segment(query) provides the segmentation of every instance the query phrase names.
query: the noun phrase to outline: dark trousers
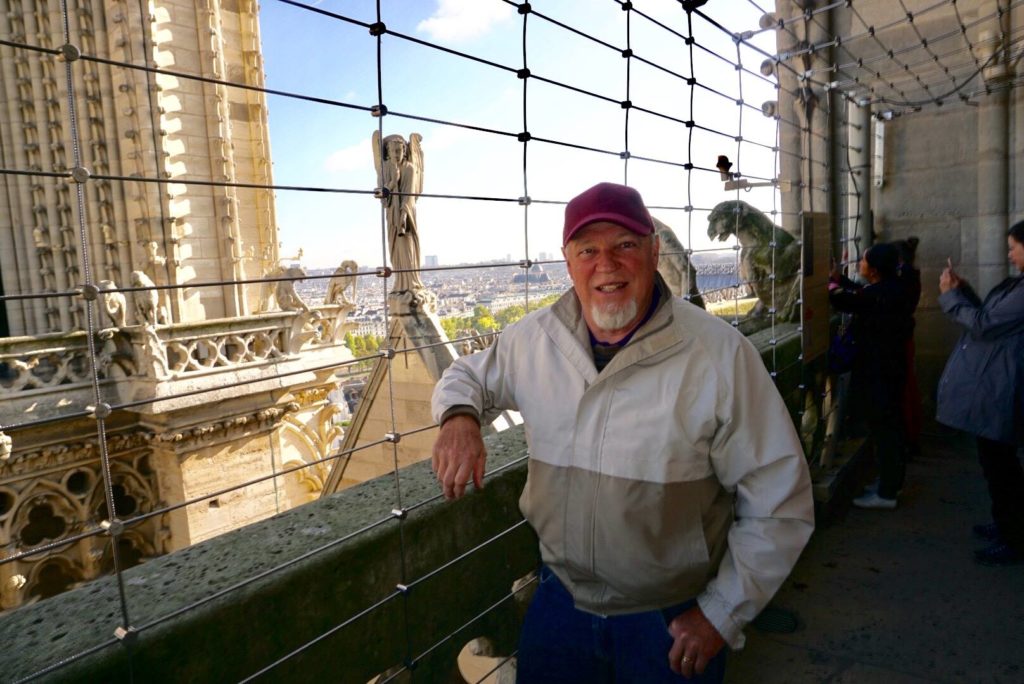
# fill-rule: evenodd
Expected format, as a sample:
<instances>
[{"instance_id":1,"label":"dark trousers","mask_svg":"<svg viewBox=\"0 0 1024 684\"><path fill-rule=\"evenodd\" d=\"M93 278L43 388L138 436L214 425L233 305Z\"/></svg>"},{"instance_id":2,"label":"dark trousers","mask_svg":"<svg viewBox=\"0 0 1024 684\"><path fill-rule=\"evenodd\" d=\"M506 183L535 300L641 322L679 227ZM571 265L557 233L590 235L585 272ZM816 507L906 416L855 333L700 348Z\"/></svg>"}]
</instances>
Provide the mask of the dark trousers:
<instances>
[{"instance_id":1,"label":"dark trousers","mask_svg":"<svg viewBox=\"0 0 1024 684\"><path fill-rule=\"evenodd\" d=\"M867 411L867 421L869 432L869 437L875 448L879 474L878 496L887 499L895 499L904 485L906 464L904 446L902 416L895 410L872 408Z\"/></svg>"},{"instance_id":2,"label":"dark trousers","mask_svg":"<svg viewBox=\"0 0 1024 684\"><path fill-rule=\"evenodd\" d=\"M976 437L977 447L980 462L988 487L992 504L992 516L1002 540L1020 552L1024 553L1024 471L1018 458L1016 445L993 441L982 437Z\"/></svg>"},{"instance_id":3,"label":"dark trousers","mask_svg":"<svg viewBox=\"0 0 1024 684\"><path fill-rule=\"evenodd\" d=\"M670 671L668 657L673 641L667 626L673 618L695 604L693 600L663 610L610 616L593 615L575 608L571 596L550 569L542 567L538 587L525 617L518 651L517 684L717 684L723 681L727 648L723 648L708 665L703 675L687 679Z\"/></svg>"}]
</instances>

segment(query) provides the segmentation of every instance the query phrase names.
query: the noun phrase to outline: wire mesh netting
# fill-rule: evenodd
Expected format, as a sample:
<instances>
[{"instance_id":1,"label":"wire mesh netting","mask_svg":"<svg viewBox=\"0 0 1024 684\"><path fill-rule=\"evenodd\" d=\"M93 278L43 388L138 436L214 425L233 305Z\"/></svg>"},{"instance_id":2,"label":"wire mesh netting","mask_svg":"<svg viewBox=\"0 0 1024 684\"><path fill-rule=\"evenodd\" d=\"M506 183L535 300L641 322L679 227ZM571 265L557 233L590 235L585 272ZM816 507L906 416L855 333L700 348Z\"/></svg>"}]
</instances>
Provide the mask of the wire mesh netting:
<instances>
[{"instance_id":1,"label":"wire mesh netting","mask_svg":"<svg viewBox=\"0 0 1024 684\"><path fill-rule=\"evenodd\" d=\"M211 2L207 4L26 0L0 17L3 74L0 165L8 208L0 233L4 340L0 344L0 426L6 447L0 466L0 566L5 610L48 598L104 574L117 578L118 612L101 630L111 637L85 652L53 654L51 666L23 677L34 679L291 567L301 558L275 565L144 624L135 624L125 569L372 477L391 477L394 497L368 529L402 523L407 513L439 497L409 500L401 468L430 455L409 446L433 439L430 415L407 409L410 387L396 371L435 353L474 353L517 316L544 305L570 285L557 243L563 204L577 192L603 179L636 186L662 224L662 260L677 271L677 295L699 300L743 329L765 328L775 377L807 360L779 361L773 350L782 335L798 332L803 294L800 220L815 213L833 217L829 254L853 263L865 238L861 211L869 180L865 147L846 140L830 165L831 124L864 107L883 121L931 105L969 103L991 92L1005 50L1017 54L1018 37L1000 19L1019 3L994 3L991 11L965 11L962 3L784 3L787 13L753 2L606 2L600 9L496 1L487 40L466 40L399 3ZM430 573L381 590L380 601L251 674L254 679L460 561L457 557ZM410 336L402 320L419 314L439 321L436 338ZM768 221L757 245L743 229L749 212ZM414 667L434 646L408 656L385 682ZM414 216L411 230L393 228L392 206ZM365 419L369 396L384 407L379 421ZM750 269L753 248L764 248L760 276ZM828 391L801 375L801 389ZM468 553L488 554L488 541Z\"/></svg>"}]
</instances>

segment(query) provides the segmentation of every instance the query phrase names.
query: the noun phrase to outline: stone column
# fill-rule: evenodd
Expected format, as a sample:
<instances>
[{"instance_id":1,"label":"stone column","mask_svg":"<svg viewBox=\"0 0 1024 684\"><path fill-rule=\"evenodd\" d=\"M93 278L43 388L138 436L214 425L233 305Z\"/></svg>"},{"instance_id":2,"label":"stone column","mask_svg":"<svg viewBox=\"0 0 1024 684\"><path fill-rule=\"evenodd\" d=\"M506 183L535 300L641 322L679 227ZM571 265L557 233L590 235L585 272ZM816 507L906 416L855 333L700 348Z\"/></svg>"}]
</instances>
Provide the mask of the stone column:
<instances>
[{"instance_id":1,"label":"stone column","mask_svg":"<svg viewBox=\"0 0 1024 684\"><path fill-rule=\"evenodd\" d=\"M982 297L1008 275L1006 238L1008 202L1009 168L1007 153L1009 142L1008 88L1012 73L1005 61L1003 32L997 24L979 33L981 59L990 60L983 72L986 85L994 90L982 100L978 116L978 176L977 189L978 211L977 246L977 292Z\"/></svg>"}]
</instances>

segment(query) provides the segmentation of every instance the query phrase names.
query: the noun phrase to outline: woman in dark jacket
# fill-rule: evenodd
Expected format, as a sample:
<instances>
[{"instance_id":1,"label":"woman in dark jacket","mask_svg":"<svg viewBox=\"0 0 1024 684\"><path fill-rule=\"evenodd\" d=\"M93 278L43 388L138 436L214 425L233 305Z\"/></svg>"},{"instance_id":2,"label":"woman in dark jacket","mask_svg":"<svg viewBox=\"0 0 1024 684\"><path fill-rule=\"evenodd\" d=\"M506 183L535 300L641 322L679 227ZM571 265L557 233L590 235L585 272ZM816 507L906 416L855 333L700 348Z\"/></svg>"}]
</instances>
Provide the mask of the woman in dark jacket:
<instances>
[{"instance_id":1,"label":"woman in dark jacket","mask_svg":"<svg viewBox=\"0 0 1024 684\"><path fill-rule=\"evenodd\" d=\"M879 243L866 250L859 264L860 275L869 283L863 287L836 273L830 285L830 302L835 310L853 314L850 324L857 351L853 363L850 391L851 398L861 407L868 426L869 438L874 445L879 467L879 481L877 489L855 499L854 504L861 508L892 509L896 507L898 493L902 489L905 472L902 407L906 368L905 345L911 329L909 308L906 302L906 289L897 277L898 251L890 244Z\"/></svg>"},{"instance_id":2,"label":"woman in dark jacket","mask_svg":"<svg viewBox=\"0 0 1024 684\"><path fill-rule=\"evenodd\" d=\"M947 363L938 387L936 419L940 422L975 435L979 457L991 497L993 522L974 526L974 534L993 544L975 553L978 562L988 565L1006 565L1024 560L1024 472L1017 457L1017 448L1024 443L1024 221L1010 228L1008 237L1009 259L1019 273L1002 281L981 301L967 282L949 266L941 274L939 304L946 314L965 329Z\"/></svg>"}]
</instances>

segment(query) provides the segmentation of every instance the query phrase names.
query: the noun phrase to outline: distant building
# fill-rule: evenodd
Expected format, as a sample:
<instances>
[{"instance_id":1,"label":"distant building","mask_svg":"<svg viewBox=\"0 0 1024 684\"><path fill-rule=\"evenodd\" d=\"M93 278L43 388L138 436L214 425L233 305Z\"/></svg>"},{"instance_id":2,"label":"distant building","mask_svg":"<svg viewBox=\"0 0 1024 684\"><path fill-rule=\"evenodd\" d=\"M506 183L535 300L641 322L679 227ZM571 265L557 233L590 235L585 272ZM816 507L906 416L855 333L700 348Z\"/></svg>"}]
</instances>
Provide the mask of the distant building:
<instances>
[{"instance_id":1,"label":"distant building","mask_svg":"<svg viewBox=\"0 0 1024 684\"><path fill-rule=\"evenodd\" d=\"M531 284L550 284L550 279L548 275L540 264L534 264L527 273L518 273L513 276L513 284L521 284L528 282Z\"/></svg>"},{"instance_id":2,"label":"distant building","mask_svg":"<svg viewBox=\"0 0 1024 684\"><path fill-rule=\"evenodd\" d=\"M439 266L439 259L437 255L426 255L424 258L424 268L434 268Z\"/></svg>"}]
</instances>

